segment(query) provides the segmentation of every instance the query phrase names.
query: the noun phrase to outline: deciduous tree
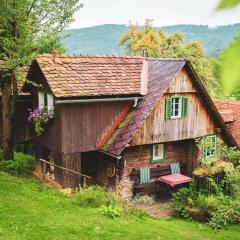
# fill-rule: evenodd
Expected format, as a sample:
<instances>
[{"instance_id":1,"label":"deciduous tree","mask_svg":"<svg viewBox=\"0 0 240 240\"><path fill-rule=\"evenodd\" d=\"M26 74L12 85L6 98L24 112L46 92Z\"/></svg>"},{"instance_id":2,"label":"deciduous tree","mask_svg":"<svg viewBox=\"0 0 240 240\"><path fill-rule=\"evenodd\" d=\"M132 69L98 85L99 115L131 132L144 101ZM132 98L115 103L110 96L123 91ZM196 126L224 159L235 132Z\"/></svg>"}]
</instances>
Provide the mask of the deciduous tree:
<instances>
[{"instance_id":1,"label":"deciduous tree","mask_svg":"<svg viewBox=\"0 0 240 240\"><path fill-rule=\"evenodd\" d=\"M137 25L130 24L129 31L123 34L119 42L119 45L124 46L126 50L127 54L145 56L145 57L162 58L182 58L186 59L190 61L197 72L199 77L211 93L214 82L213 73L212 67L207 57L204 49L200 41L190 41L185 44L183 34L177 32L169 35L162 30L152 26L152 20L146 20L145 24L141 27Z\"/></svg>"}]
</instances>

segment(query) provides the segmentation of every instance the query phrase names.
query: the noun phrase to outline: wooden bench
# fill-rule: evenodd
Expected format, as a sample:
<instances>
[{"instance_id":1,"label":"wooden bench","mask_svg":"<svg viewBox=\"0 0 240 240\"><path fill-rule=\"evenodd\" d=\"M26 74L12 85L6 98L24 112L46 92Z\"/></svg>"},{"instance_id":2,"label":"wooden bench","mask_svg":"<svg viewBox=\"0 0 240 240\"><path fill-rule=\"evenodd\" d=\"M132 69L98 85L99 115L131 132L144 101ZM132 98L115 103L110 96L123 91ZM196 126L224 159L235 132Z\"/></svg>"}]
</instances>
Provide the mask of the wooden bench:
<instances>
[{"instance_id":1,"label":"wooden bench","mask_svg":"<svg viewBox=\"0 0 240 240\"><path fill-rule=\"evenodd\" d=\"M150 169L150 182L148 183L140 184L140 170L138 169L139 170L133 168L130 174L130 180L134 182L133 191L133 193L134 195L139 194L150 194L157 193L158 189L155 180L157 180L159 177L171 174L170 164L165 166L159 166L151 168ZM185 174L186 170L185 164L181 163L180 164L181 172Z\"/></svg>"}]
</instances>

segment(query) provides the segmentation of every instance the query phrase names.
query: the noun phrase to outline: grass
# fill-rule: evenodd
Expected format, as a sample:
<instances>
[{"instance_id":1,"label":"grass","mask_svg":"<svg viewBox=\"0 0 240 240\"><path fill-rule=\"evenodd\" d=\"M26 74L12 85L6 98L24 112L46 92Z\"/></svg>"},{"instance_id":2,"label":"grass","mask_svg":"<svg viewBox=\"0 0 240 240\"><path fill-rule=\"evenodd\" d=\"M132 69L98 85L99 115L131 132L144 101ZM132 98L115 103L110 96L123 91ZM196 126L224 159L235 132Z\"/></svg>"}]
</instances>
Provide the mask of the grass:
<instances>
[{"instance_id":1,"label":"grass","mask_svg":"<svg viewBox=\"0 0 240 240\"><path fill-rule=\"evenodd\" d=\"M97 208L82 208L76 205L71 199L56 191L50 189L42 190L41 186L34 180L14 177L0 171L0 240L51 240L63 240L83 240L87 239L96 240L112 239L116 240L120 239L141 240L147 239L178 240L203 240L223 240L231 239L240 240L239 229L239 225L232 226L227 230L223 230L217 233L210 229L207 225L173 218L160 220L148 217L140 218L130 215L114 219L102 216Z\"/></svg>"}]
</instances>

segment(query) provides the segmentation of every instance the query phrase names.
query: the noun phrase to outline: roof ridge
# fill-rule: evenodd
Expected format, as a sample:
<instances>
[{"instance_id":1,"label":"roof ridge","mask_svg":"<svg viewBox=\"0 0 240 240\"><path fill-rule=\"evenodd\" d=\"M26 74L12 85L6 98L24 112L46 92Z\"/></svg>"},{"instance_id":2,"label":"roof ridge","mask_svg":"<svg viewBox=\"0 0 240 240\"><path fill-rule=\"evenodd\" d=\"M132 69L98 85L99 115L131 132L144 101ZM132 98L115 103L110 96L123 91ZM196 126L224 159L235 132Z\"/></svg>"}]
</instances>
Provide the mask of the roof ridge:
<instances>
[{"instance_id":1,"label":"roof ridge","mask_svg":"<svg viewBox=\"0 0 240 240\"><path fill-rule=\"evenodd\" d=\"M153 60L160 61L189 61L187 59L181 58L167 58L161 57L163 58L156 58L148 57L145 59L150 60L155 61Z\"/></svg>"},{"instance_id":2,"label":"roof ridge","mask_svg":"<svg viewBox=\"0 0 240 240\"><path fill-rule=\"evenodd\" d=\"M96 55L74 54L61 54L63 55L59 55L58 58L117 58L134 59L144 59L144 57L138 56L125 56L109 55ZM52 54L43 54L38 57L38 58L45 57L51 57L52 59Z\"/></svg>"}]
</instances>

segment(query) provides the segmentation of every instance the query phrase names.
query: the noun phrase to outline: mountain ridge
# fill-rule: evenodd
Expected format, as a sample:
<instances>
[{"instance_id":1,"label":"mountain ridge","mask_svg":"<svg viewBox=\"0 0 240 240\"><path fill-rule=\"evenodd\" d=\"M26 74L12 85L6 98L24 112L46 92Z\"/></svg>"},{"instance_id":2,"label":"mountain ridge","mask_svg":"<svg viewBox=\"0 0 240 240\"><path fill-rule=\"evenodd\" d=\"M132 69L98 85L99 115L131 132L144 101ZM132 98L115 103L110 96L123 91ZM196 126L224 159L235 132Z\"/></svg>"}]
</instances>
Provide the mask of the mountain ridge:
<instances>
[{"instance_id":1,"label":"mountain ridge","mask_svg":"<svg viewBox=\"0 0 240 240\"><path fill-rule=\"evenodd\" d=\"M62 42L66 49L68 54L79 54L102 55L120 55L124 54L124 48L117 45L122 34L128 31L128 25L112 24L105 24L91 27L70 29L63 31L63 35L69 35L63 39ZM208 56L218 56L222 49L227 47L233 39L236 34L240 33L240 23L229 25L224 26L210 27L207 25L198 25L188 24L190 25L183 24L168 26L161 27L165 32L169 34L173 32L179 32L183 33L186 41L196 40L200 40L207 52Z\"/></svg>"}]
</instances>

